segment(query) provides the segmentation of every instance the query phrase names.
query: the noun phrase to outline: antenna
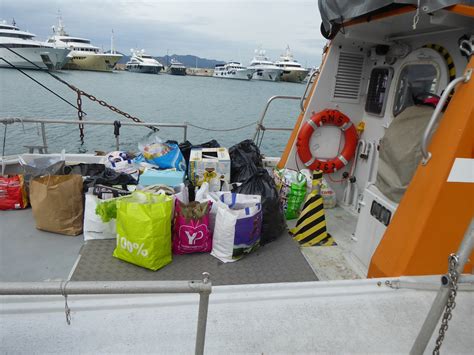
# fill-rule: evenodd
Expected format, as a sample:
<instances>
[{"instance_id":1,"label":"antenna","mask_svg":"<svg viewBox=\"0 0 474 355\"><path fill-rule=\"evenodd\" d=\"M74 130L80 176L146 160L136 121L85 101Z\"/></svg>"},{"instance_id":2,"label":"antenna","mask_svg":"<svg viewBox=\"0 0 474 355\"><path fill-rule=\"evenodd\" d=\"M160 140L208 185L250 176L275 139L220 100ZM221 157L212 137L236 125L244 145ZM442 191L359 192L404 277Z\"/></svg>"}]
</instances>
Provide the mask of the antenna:
<instances>
[{"instance_id":1,"label":"antenna","mask_svg":"<svg viewBox=\"0 0 474 355\"><path fill-rule=\"evenodd\" d=\"M112 54L116 54L114 47L114 31L112 28L111 41L111 48L110 53Z\"/></svg>"}]
</instances>

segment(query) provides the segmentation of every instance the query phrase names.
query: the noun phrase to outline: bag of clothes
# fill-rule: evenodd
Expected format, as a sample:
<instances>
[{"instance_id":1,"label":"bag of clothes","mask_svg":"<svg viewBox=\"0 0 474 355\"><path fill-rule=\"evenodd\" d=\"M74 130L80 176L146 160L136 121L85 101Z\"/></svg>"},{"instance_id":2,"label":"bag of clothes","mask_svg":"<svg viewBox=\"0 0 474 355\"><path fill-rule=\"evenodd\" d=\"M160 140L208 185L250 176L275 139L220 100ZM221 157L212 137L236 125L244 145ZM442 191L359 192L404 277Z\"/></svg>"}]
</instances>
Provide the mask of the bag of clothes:
<instances>
[{"instance_id":1,"label":"bag of clothes","mask_svg":"<svg viewBox=\"0 0 474 355\"><path fill-rule=\"evenodd\" d=\"M113 253L114 257L128 262L154 271L163 267L172 262L171 235L171 222L173 198L164 194L155 194L137 191L128 196L118 198L116 202L117 216L117 242L116 247Z\"/></svg>"},{"instance_id":2,"label":"bag of clothes","mask_svg":"<svg viewBox=\"0 0 474 355\"><path fill-rule=\"evenodd\" d=\"M210 252L212 248L212 231L209 227L209 218L212 202L208 201L201 203L195 201L188 204L180 202L177 198L175 205L173 235L173 253L178 254L186 254L198 252Z\"/></svg>"},{"instance_id":3,"label":"bag of clothes","mask_svg":"<svg viewBox=\"0 0 474 355\"><path fill-rule=\"evenodd\" d=\"M262 224L262 208L260 195L250 195L238 194L227 192L219 192L219 197L216 203L217 211L213 239L212 255L224 262L233 262L256 249L260 243Z\"/></svg>"}]
</instances>

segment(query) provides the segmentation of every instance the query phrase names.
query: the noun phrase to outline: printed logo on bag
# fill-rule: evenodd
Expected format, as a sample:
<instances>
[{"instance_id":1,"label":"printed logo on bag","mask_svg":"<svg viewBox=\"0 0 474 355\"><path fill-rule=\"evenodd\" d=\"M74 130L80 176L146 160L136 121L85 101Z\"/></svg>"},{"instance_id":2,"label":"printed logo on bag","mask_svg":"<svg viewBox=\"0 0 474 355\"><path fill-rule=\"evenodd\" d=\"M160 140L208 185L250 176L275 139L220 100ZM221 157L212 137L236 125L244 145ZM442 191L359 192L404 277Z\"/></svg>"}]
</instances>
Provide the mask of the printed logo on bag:
<instances>
[{"instance_id":1,"label":"printed logo on bag","mask_svg":"<svg viewBox=\"0 0 474 355\"><path fill-rule=\"evenodd\" d=\"M207 225L203 224L199 224L195 225L184 225L180 226L179 231L179 238L181 242L183 247L202 247L202 244L206 242L206 237L209 233Z\"/></svg>"},{"instance_id":2,"label":"printed logo on bag","mask_svg":"<svg viewBox=\"0 0 474 355\"><path fill-rule=\"evenodd\" d=\"M126 250L130 253L134 253L138 256L148 257L148 250L144 248L144 243L139 244L135 242L136 243L133 243L129 241L124 237L119 237L120 242L120 246L121 248Z\"/></svg>"}]
</instances>

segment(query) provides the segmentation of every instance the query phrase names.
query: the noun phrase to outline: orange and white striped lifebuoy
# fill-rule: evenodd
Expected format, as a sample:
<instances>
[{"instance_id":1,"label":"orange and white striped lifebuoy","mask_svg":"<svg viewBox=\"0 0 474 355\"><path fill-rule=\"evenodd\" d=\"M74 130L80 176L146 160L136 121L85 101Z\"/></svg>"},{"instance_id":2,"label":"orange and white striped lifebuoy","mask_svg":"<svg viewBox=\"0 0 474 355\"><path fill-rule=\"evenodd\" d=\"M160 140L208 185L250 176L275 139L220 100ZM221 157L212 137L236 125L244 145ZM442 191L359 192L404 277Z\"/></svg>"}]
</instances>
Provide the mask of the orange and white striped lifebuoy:
<instances>
[{"instance_id":1,"label":"orange and white striped lifebuoy","mask_svg":"<svg viewBox=\"0 0 474 355\"><path fill-rule=\"evenodd\" d=\"M344 114L337 110L326 109L311 116L310 120L305 123L299 132L296 146L298 155L300 159L306 167L312 170L321 170L325 173L332 173L337 171L344 167L354 156L356 150L358 138L357 132L351 120ZM331 125L339 127L344 134L345 140L345 145L339 155L331 159L323 160L313 156L309 145L311 137L316 130L323 125Z\"/></svg>"}]
</instances>

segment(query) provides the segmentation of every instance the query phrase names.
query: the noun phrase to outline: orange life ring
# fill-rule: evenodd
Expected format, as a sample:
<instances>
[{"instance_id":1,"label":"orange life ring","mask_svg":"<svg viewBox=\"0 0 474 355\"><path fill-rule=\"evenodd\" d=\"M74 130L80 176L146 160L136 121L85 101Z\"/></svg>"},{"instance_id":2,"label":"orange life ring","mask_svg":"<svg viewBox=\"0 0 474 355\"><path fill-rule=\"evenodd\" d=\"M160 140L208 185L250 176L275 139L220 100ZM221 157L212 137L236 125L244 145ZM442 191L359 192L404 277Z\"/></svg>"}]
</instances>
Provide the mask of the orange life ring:
<instances>
[{"instance_id":1,"label":"orange life ring","mask_svg":"<svg viewBox=\"0 0 474 355\"><path fill-rule=\"evenodd\" d=\"M357 132L351 120L344 114L337 110L326 109L311 116L310 120L305 123L298 134L297 145L297 152L300 159L306 167L312 170L322 170L325 174L336 172L346 165L354 156L356 150L358 138ZM331 159L326 160L322 160L312 155L309 144L311 137L317 128L324 125L333 125L339 127L344 134L345 140L345 145L339 155Z\"/></svg>"}]
</instances>

